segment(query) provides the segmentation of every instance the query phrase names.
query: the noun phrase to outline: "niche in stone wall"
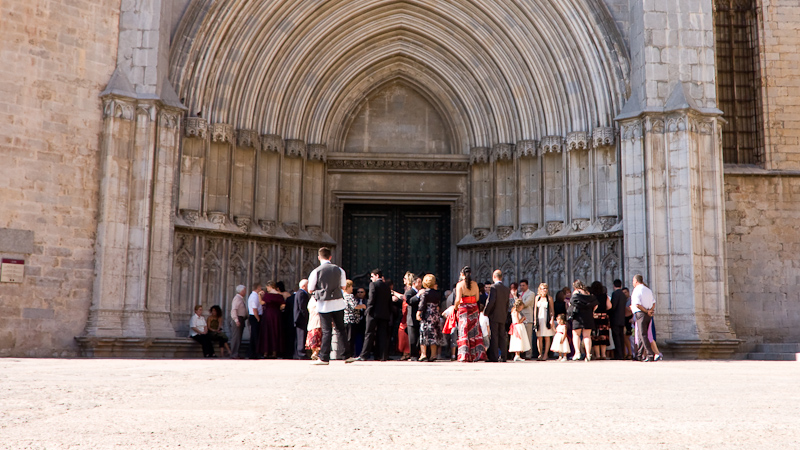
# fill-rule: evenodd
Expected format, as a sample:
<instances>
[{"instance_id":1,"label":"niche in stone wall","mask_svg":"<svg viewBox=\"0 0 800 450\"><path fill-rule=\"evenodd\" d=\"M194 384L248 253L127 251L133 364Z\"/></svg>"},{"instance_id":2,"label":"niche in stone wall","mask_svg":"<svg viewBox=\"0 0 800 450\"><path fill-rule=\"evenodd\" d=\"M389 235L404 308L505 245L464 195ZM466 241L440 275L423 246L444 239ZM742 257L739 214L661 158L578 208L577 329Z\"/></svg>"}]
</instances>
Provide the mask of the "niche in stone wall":
<instances>
[{"instance_id":1,"label":"niche in stone wall","mask_svg":"<svg viewBox=\"0 0 800 450\"><path fill-rule=\"evenodd\" d=\"M451 152L451 142L447 125L435 107L422 95L409 85L401 81L394 81L376 90L361 104L357 113L346 134L344 152L406 153L446 154Z\"/></svg>"}]
</instances>

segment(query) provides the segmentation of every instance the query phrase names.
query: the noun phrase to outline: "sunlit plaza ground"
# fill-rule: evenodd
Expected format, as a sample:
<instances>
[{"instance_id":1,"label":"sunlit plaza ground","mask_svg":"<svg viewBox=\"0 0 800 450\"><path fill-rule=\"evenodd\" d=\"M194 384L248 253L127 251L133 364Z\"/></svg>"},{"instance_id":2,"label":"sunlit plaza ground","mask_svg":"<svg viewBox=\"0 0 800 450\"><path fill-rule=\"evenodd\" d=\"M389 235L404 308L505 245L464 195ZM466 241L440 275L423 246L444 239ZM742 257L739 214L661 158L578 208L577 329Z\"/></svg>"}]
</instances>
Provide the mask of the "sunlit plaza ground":
<instances>
[{"instance_id":1,"label":"sunlit plaza ground","mask_svg":"<svg viewBox=\"0 0 800 450\"><path fill-rule=\"evenodd\" d=\"M581 362L463 363L375 362L313 366L303 361L196 360L2 359L0 367L0 449L44 449L123 448L129 449L330 448L540 449L545 448L693 449L720 448L762 449L800 448L800 363L743 361L667 361L655 363L604 361Z\"/></svg>"}]
</instances>

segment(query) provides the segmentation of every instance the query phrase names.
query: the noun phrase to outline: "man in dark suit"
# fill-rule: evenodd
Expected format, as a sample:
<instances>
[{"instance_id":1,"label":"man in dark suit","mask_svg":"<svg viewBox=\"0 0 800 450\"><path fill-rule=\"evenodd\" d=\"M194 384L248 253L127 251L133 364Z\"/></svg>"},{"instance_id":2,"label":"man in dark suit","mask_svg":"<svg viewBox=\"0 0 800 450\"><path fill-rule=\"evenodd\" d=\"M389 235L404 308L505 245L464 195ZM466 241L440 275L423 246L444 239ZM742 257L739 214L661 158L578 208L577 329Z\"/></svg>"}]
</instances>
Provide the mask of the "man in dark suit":
<instances>
[{"instance_id":1,"label":"man in dark suit","mask_svg":"<svg viewBox=\"0 0 800 450\"><path fill-rule=\"evenodd\" d=\"M613 281L614 291L611 297L611 302L612 306L608 313L610 321L611 332L615 347L615 359L620 360L624 359L624 341L627 337L625 336L626 308L627 298L622 289L622 284L621 280L617 279Z\"/></svg>"},{"instance_id":2,"label":"man in dark suit","mask_svg":"<svg viewBox=\"0 0 800 450\"><path fill-rule=\"evenodd\" d=\"M493 273L493 278L494 284L491 286L484 313L489 318L490 324L490 343L488 353L489 360L493 362L505 362L507 359L508 345L508 336L506 332L506 317L508 313L508 305L510 294L510 288L505 286L502 281L502 272L496 269Z\"/></svg>"},{"instance_id":3,"label":"man in dark suit","mask_svg":"<svg viewBox=\"0 0 800 450\"><path fill-rule=\"evenodd\" d=\"M299 290L295 293L293 313L294 315L294 323L296 331L296 345L294 359L306 359L306 353L305 346L309 316L308 307L310 296L307 291L308 287L308 279L303 279L299 284Z\"/></svg>"},{"instance_id":4,"label":"man in dark suit","mask_svg":"<svg viewBox=\"0 0 800 450\"><path fill-rule=\"evenodd\" d=\"M412 356L419 355L419 343L420 323L417 319L417 313L420 300L418 296L419 292L422 287L422 279L416 275L413 280L411 289L404 293L405 300L407 304L407 317L402 319L406 321L410 347L410 352Z\"/></svg>"},{"instance_id":5,"label":"man in dark suit","mask_svg":"<svg viewBox=\"0 0 800 450\"><path fill-rule=\"evenodd\" d=\"M392 295L389 286L384 280L381 269L376 269L371 272L371 282L369 288L369 296L366 311L366 330L363 348L361 354L358 358L349 358L344 362L349 363L355 361L365 361L370 352L375 348L374 355L376 360L384 361L388 359L388 333L392 304Z\"/></svg>"}]
</instances>

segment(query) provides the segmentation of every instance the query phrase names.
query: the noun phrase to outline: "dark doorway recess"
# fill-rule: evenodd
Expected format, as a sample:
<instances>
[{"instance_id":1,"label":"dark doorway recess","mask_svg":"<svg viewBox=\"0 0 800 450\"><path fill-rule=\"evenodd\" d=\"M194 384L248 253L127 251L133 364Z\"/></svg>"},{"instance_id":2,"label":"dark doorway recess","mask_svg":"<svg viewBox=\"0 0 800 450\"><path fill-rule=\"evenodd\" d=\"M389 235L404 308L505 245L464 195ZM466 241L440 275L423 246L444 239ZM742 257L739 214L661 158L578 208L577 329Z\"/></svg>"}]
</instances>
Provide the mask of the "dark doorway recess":
<instances>
[{"instance_id":1,"label":"dark doorway recess","mask_svg":"<svg viewBox=\"0 0 800 450\"><path fill-rule=\"evenodd\" d=\"M376 268L380 268L386 278L392 279L395 290L402 291L403 285L402 278L407 270L421 276L427 273L433 273L437 278L439 288L444 290L449 288L451 236L450 206L377 205L365 204L346 204L344 208L342 250L343 248L343 267L349 277L357 287L368 287L370 280L369 273Z\"/></svg>"}]
</instances>

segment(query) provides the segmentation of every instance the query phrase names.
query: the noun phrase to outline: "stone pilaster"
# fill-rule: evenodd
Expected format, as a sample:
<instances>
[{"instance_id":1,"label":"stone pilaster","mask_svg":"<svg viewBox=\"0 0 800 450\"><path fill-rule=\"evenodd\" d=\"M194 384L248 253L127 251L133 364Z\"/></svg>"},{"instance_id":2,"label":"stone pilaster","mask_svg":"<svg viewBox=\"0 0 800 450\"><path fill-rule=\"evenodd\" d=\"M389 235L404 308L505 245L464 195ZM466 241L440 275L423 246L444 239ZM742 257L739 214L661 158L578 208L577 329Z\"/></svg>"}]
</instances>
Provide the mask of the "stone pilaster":
<instances>
[{"instance_id":1,"label":"stone pilaster","mask_svg":"<svg viewBox=\"0 0 800 450\"><path fill-rule=\"evenodd\" d=\"M495 144L492 149L491 158L494 163L494 187L495 191L494 202L494 212L495 230L499 239L505 239L512 234L516 225L516 219L517 207L516 203L517 195L517 181L514 156L514 144Z\"/></svg>"},{"instance_id":2,"label":"stone pilaster","mask_svg":"<svg viewBox=\"0 0 800 450\"><path fill-rule=\"evenodd\" d=\"M303 179L303 167L307 152L307 147L305 142L301 140L286 140L285 147L285 154L281 165L280 182L280 206L279 215L282 230L291 237L299 237L302 217L301 216L304 184Z\"/></svg>"},{"instance_id":3,"label":"stone pilaster","mask_svg":"<svg viewBox=\"0 0 800 450\"><path fill-rule=\"evenodd\" d=\"M308 146L308 154L305 166L304 173L303 223L306 230L313 237L318 237L323 225L323 210L325 186L325 166L327 158L327 146L322 144L313 144Z\"/></svg>"},{"instance_id":4,"label":"stone pilaster","mask_svg":"<svg viewBox=\"0 0 800 450\"><path fill-rule=\"evenodd\" d=\"M490 155L490 149L486 147L476 147L471 149L470 155L471 171L471 180L472 202L471 206L472 228L472 235L477 240L482 240L487 236L492 226L492 203L493 193L491 176Z\"/></svg>"},{"instance_id":5,"label":"stone pilaster","mask_svg":"<svg viewBox=\"0 0 800 450\"><path fill-rule=\"evenodd\" d=\"M531 237L541 226L541 169L538 151L538 143L534 140L524 140L518 142L516 146L516 154L519 171L519 220L522 237L527 238Z\"/></svg>"}]
</instances>

